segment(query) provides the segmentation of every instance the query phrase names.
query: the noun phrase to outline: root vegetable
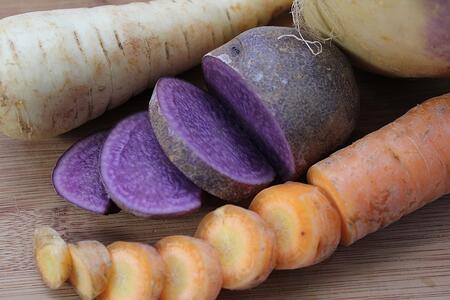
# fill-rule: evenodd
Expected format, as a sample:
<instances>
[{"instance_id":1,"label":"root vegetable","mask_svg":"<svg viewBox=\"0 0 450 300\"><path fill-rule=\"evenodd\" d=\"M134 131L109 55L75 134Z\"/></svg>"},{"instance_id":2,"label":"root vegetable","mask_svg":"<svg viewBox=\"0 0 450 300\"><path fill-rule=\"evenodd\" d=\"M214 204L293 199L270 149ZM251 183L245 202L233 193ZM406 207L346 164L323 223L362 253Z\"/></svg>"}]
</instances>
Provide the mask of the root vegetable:
<instances>
[{"instance_id":1,"label":"root vegetable","mask_svg":"<svg viewBox=\"0 0 450 300\"><path fill-rule=\"evenodd\" d=\"M328 199L315 187L299 183L289 182L284 184L271 187L259 193L250 205L250 209L260 215L262 219L268 223L275 232L277 259L276 269L295 269L310 266L321 262L333 254L339 243L341 232L341 220L338 212Z\"/></svg>"},{"instance_id":2,"label":"root vegetable","mask_svg":"<svg viewBox=\"0 0 450 300\"><path fill-rule=\"evenodd\" d=\"M308 173L308 182L324 190L337 206L343 220L342 244L349 245L366 235L390 224L430 202L450 192L450 93L439 97L431 99L416 107L392 123L361 139L352 145L337 152L326 159L312 166Z\"/></svg>"},{"instance_id":3,"label":"root vegetable","mask_svg":"<svg viewBox=\"0 0 450 300\"><path fill-rule=\"evenodd\" d=\"M115 206L109 198L104 188L100 178L99 166L100 152L104 142L109 133L101 132L90 136L82 140L75 144L60 157L53 171L52 179L55 190L61 197L74 204L82 208L95 213L106 214L114 210Z\"/></svg>"},{"instance_id":4,"label":"root vegetable","mask_svg":"<svg viewBox=\"0 0 450 300\"><path fill-rule=\"evenodd\" d=\"M72 272L70 276L70 282L82 300L89 300L94 299L104 291L107 285L111 272L111 258L108 251L104 245L97 241L81 241L75 244L69 244L69 250L72 258L73 266Z\"/></svg>"},{"instance_id":5,"label":"root vegetable","mask_svg":"<svg viewBox=\"0 0 450 300\"><path fill-rule=\"evenodd\" d=\"M127 118L119 123L111 132L104 144L100 161L101 177L107 191L111 198L119 207L136 215L147 217L165 217L185 214L199 208L201 204L201 190L186 178L169 160L164 154L156 139L149 121L147 112L141 112Z\"/></svg>"},{"instance_id":6,"label":"root vegetable","mask_svg":"<svg viewBox=\"0 0 450 300\"><path fill-rule=\"evenodd\" d=\"M72 270L72 259L67 244L55 230L47 226L36 228L34 235L34 252L36 264L40 274L43 280L48 287L52 289L57 289L61 287L63 283L68 280Z\"/></svg>"},{"instance_id":7,"label":"root vegetable","mask_svg":"<svg viewBox=\"0 0 450 300\"><path fill-rule=\"evenodd\" d=\"M164 261L167 273L167 277L160 300L181 300L185 299L208 300L215 300L221 289L223 280L222 275L222 271L218 254L214 248L206 242L198 239L186 236L170 236L159 241L156 245L157 249Z\"/></svg>"},{"instance_id":8,"label":"root vegetable","mask_svg":"<svg viewBox=\"0 0 450 300\"><path fill-rule=\"evenodd\" d=\"M106 110L119 106L133 96L152 86L160 76L177 74L199 64L202 55L224 43L239 33L252 27L268 23L271 17L288 8L293 0L181 0L175 1L156 0L143 3L134 3L126 5L36 12L5 18L0 21L0 51L2 59L0 63L0 131L14 138L35 139L53 136L63 133L103 114Z\"/></svg>"},{"instance_id":9,"label":"root vegetable","mask_svg":"<svg viewBox=\"0 0 450 300\"><path fill-rule=\"evenodd\" d=\"M165 280L165 273L164 264L160 256L154 248L145 244L129 242L115 242L107 247L111 256L112 264L111 274L109 277L106 289L96 298L99 300L121 300L125 299L130 300L138 299L153 300L159 299Z\"/></svg>"},{"instance_id":10,"label":"root vegetable","mask_svg":"<svg viewBox=\"0 0 450 300\"><path fill-rule=\"evenodd\" d=\"M166 154L176 167L198 186L212 195L228 201L238 201L253 197L258 192L269 185L274 179L274 172L252 141L241 129L232 115L228 113L216 99L200 89L186 82L177 79L165 78L157 82L150 104L150 119L158 141Z\"/></svg>"},{"instance_id":11,"label":"root vegetable","mask_svg":"<svg viewBox=\"0 0 450 300\"><path fill-rule=\"evenodd\" d=\"M281 181L292 180L305 173L308 167L333 151L346 140L354 127L359 108L359 100L357 88L350 64L339 50L331 44L323 46L323 53L319 56L314 56L304 44L289 36L297 33L295 29L282 27L260 27L245 32L228 43L206 55L202 63L205 79L210 90L230 109L234 112L239 121L257 143L276 170Z\"/></svg>"},{"instance_id":12,"label":"root vegetable","mask_svg":"<svg viewBox=\"0 0 450 300\"><path fill-rule=\"evenodd\" d=\"M357 64L375 72L392 76L409 77L429 77L450 76L450 2L446 0L408 0L386 1L312 0L295 0L294 15L297 25L324 37L331 37L338 45L349 53Z\"/></svg>"},{"instance_id":13,"label":"root vegetable","mask_svg":"<svg viewBox=\"0 0 450 300\"><path fill-rule=\"evenodd\" d=\"M271 229L260 216L253 212L233 205L226 205L208 214L201 222L196 232L195 236L208 242L217 250L221 263L223 275L223 288L233 290L237 290L248 289L256 286L265 281L274 268L276 260L275 237L274 233Z\"/></svg>"}]
</instances>

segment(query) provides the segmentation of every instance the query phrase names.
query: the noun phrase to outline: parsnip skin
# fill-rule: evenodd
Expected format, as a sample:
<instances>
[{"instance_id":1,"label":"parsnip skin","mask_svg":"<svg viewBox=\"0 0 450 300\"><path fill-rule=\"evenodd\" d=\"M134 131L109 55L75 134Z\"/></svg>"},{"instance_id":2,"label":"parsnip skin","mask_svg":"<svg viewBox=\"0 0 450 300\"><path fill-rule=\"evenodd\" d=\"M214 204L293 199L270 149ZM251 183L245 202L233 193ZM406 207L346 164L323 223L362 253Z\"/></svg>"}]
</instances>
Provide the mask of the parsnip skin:
<instances>
[{"instance_id":1,"label":"parsnip skin","mask_svg":"<svg viewBox=\"0 0 450 300\"><path fill-rule=\"evenodd\" d=\"M54 136L65 132L101 115L107 110L118 106L154 84L158 78L177 74L198 64L204 54L221 45L247 29L268 23L272 16L290 7L292 0L181 0L174 1L155 0L144 3L134 3L126 5L36 12L0 19L0 131L11 137L26 139L36 139Z\"/></svg>"},{"instance_id":2,"label":"parsnip skin","mask_svg":"<svg viewBox=\"0 0 450 300\"><path fill-rule=\"evenodd\" d=\"M275 245L275 234L265 221L254 212L232 205L226 205L219 208L205 216L198 227L195 236L208 242L217 250L221 262L223 275L223 288L233 290L241 290L255 287L265 281L275 267L276 258Z\"/></svg>"},{"instance_id":3,"label":"parsnip skin","mask_svg":"<svg viewBox=\"0 0 450 300\"><path fill-rule=\"evenodd\" d=\"M289 182L284 184L271 187L259 193L251 203L250 209L262 217L272 228L276 234L277 256L277 262L276 269L297 269L313 265L321 262L333 254L340 241L341 233L341 219L337 210L321 191L316 187L299 183Z\"/></svg>"},{"instance_id":4,"label":"parsnip skin","mask_svg":"<svg viewBox=\"0 0 450 300\"><path fill-rule=\"evenodd\" d=\"M145 244L129 242L116 242L108 246L112 261L112 269L107 286L103 293L96 298L99 300L120 300L124 299L131 300L155 300L159 299L165 280L165 271L163 261L157 251L152 247Z\"/></svg>"},{"instance_id":5,"label":"parsnip skin","mask_svg":"<svg viewBox=\"0 0 450 300\"><path fill-rule=\"evenodd\" d=\"M166 267L167 275L166 282L160 300L187 300L191 299L202 300L212 300L216 299L221 289L223 281L222 271L218 254L214 248L206 242L202 240L186 236L169 236L159 241L155 246L162 257Z\"/></svg>"},{"instance_id":6,"label":"parsnip skin","mask_svg":"<svg viewBox=\"0 0 450 300\"><path fill-rule=\"evenodd\" d=\"M47 226L43 226L36 229L34 233L34 252L36 264L40 274L43 280L48 287L52 289L58 289L68 280L72 270L72 260L68 246L66 243L55 230Z\"/></svg>"},{"instance_id":7,"label":"parsnip skin","mask_svg":"<svg viewBox=\"0 0 450 300\"><path fill-rule=\"evenodd\" d=\"M105 290L111 273L112 266L110 254L104 245L97 241L82 241L75 244L69 244L69 250L72 257L73 265L70 281L72 285L82 300L89 300L94 299Z\"/></svg>"}]
</instances>

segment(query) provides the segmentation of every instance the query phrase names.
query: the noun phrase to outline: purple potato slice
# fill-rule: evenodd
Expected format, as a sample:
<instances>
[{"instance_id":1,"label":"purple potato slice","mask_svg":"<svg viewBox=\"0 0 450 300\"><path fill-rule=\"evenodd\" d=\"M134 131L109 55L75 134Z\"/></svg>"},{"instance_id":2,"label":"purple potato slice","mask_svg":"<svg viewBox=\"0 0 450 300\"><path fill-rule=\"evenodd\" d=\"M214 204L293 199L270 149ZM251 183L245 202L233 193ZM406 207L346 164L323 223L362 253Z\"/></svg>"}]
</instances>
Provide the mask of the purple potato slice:
<instances>
[{"instance_id":1,"label":"purple potato slice","mask_svg":"<svg viewBox=\"0 0 450 300\"><path fill-rule=\"evenodd\" d=\"M197 210L201 205L201 190L190 181L173 165L165 155L157 141L149 121L148 112L140 112L129 117L120 122L111 132L104 144L100 160L101 177L105 187L111 199L122 209L138 216L159 218L164 217L171 217L185 214Z\"/></svg>"}]
</instances>

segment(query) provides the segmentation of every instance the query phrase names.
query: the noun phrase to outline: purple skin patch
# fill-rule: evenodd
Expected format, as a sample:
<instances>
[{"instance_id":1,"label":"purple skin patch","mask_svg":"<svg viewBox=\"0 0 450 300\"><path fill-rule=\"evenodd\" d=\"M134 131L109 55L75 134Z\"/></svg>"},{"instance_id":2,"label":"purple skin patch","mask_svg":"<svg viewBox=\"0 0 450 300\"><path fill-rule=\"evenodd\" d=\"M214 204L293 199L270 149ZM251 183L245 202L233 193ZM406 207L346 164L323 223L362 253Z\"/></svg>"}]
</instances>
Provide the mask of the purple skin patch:
<instances>
[{"instance_id":1,"label":"purple skin patch","mask_svg":"<svg viewBox=\"0 0 450 300\"><path fill-rule=\"evenodd\" d=\"M166 157L157 141L149 121L148 112L141 112L127 118L119 123L111 132L104 144L100 161L102 180L112 200L121 208L138 216L149 217L168 217L182 215L197 210L201 205L201 190L186 178Z\"/></svg>"},{"instance_id":2,"label":"purple skin patch","mask_svg":"<svg viewBox=\"0 0 450 300\"><path fill-rule=\"evenodd\" d=\"M52 179L55 191L63 198L79 207L98 214L107 214L117 209L109 198L104 188L100 179L99 164L99 160L101 148L108 134L107 132L100 132L84 139L75 144L60 157L53 171Z\"/></svg>"},{"instance_id":3,"label":"purple skin patch","mask_svg":"<svg viewBox=\"0 0 450 300\"><path fill-rule=\"evenodd\" d=\"M242 120L246 129L253 137L271 162L272 166L276 166L279 178L283 181L288 179L292 179L295 173L295 166L294 159L288 142L282 130L270 112L264 107L263 102L258 96L236 71L217 58L210 56L204 56L202 63L203 71L209 87L213 93L222 99L227 99L237 115Z\"/></svg>"},{"instance_id":4,"label":"purple skin patch","mask_svg":"<svg viewBox=\"0 0 450 300\"><path fill-rule=\"evenodd\" d=\"M425 5L424 13L428 14L427 18L428 20L426 27L426 35L425 40L427 40L426 46L430 52L437 56L442 58L450 63L450 1L446 0L422 0L424 7Z\"/></svg>"},{"instance_id":5,"label":"purple skin patch","mask_svg":"<svg viewBox=\"0 0 450 300\"><path fill-rule=\"evenodd\" d=\"M248 184L258 184L272 182L274 174L262 155L232 117L228 114L217 100L202 90L186 82L175 79L162 79L158 86L158 96L161 112L165 117L172 130L177 133L186 144L205 162L221 173L237 181Z\"/></svg>"}]
</instances>

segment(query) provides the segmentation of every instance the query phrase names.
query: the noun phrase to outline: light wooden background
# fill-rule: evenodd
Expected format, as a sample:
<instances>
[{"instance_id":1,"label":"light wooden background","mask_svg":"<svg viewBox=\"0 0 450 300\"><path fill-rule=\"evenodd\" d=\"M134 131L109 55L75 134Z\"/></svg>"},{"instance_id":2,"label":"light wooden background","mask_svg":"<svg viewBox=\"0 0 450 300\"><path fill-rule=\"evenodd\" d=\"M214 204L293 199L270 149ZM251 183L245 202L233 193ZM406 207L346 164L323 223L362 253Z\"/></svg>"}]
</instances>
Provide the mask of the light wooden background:
<instances>
[{"instance_id":1,"label":"light wooden background","mask_svg":"<svg viewBox=\"0 0 450 300\"><path fill-rule=\"evenodd\" d=\"M207 202L201 211L193 215L173 220L150 220L134 217L125 213L111 216L98 216L89 214L66 203L54 193L50 179L51 170L59 155L76 140L90 133L110 126L125 116L133 112L146 109L149 93L142 96L94 121L61 137L32 143L12 140L0 135L0 299L77 299L69 285L58 291L50 291L41 282L33 264L31 246L31 233L37 224L53 225L67 240L97 239L106 244L118 240L126 240L153 243L163 236L174 234L192 234L200 218L219 204ZM395 224L362 240L348 248L340 248L331 259L317 266L302 270L274 272L266 283L252 290L240 292L223 292L219 299L450 299L450 196L446 196ZM357 71L357 76L362 95L362 109L360 121L353 139L372 131L393 120L426 98L450 92L450 79L430 80L392 80ZM130 2L126 0L103 1L75 0L30 0L26 1L0 0L0 17L41 9L100 5L101 4ZM189 79L197 79L200 73L196 70L183 76Z\"/></svg>"}]
</instances>

